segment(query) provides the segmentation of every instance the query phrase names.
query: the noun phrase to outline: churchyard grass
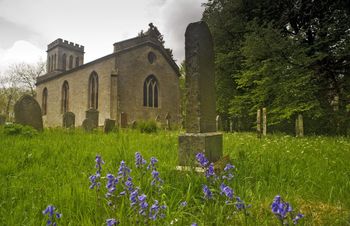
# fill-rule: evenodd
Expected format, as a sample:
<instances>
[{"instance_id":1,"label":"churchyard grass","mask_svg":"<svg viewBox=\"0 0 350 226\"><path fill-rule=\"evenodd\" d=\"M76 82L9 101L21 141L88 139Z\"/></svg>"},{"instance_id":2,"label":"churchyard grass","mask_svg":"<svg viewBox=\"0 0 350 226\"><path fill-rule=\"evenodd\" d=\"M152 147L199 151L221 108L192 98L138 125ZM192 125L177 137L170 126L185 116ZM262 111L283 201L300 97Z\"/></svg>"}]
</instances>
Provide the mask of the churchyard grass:
<instances>
[{"instance_id":1,"label":"churchyard grass","mask_svg":"<svg viewBox=\"0 0 350 226\"><path fill-rule=\"evenodd\" d=\"M271 204L277 193L290 203L295 210L306 215L300 220L299 225L350 225L350 138L313 137L297 138L281 135L270 135L260 140L252 133L242 133L224 134L224 155L230 155L232 164L236 167L234 178L230 184L235 194L241 197L246 203L253 205L247 209L248 216L241 212L233 215L233 209L226 206L224 202L217 199L207 200L203 198L202 185L207 183L205 176L201 173L176 171L178 148L178 132L161 131L145 135L135 130L122 130L116 133L104 134L102 132L86 133L80 130L65 130L59 129L47 130L33 137L5 135L0 128L0 225L45 225L47 219L42 212L49 204L53 204L62 215L57 221L57 225L106 225L106 219L113 217L121 221L121 225L131 225L137 221L130 216L130 201L126 198L113 213L107 205L104 197L106 180L102 178L101 193L98 197L95 189L89 189L90 183L89 176L95 173L95 155L100 154L105 163L102 167L102 176L105 177L107 173L116 173L122 159L132 170L131 174L135 173L134 184L138 184L138 176L134 156L138 150L147 161L153 156L158 159L157 168L159 175L164 182L161 191L157 197L166 203L165 218L158 221L148 221L152 225L190 225L195 222L199 225L276 225L280 223L271 211ZM152 186L146 186L141 190L152 191ZM184 201L188 202L186 206L179 205ZM148 204L154 203L150 199Z\"/></svg>"}]
</instances>

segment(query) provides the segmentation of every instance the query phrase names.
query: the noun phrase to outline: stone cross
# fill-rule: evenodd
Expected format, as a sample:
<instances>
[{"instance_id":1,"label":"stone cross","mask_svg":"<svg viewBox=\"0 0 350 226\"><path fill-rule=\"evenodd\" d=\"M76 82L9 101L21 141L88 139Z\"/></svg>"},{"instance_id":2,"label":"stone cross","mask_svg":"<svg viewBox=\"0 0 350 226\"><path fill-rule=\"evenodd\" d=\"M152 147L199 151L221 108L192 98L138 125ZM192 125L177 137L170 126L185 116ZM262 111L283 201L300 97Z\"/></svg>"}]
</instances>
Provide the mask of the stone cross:
<instances>
[{"instance_id":1,"label":"stone cross","mask_svg":"<svg viewBox=\"0 0 350 226\"><path fill-rule=\"evenodd\" d=\"M15 118L15 122L19 124L31 126L37 130L40 131L44 130L43 129L43 125L42 114L40 106L38 103L32 96L28 95L24 95L15 103L14 110Z\"/></svg>"},{"instance_id":2,"label":"stone cross","mask_svg":"<svg viewBox=\"0 0 350 226\"><path fill-rule=\"evenodd\" d=\"M214 162L220 159L222 155L222 134L216 131L216 99L215 86L214 63L214 56L212 36L206 23L202 21L188 24L185 35L185 42L186 88L186 100L187 98L185 125L187 133L179 136L179 165L185 165L194 164L195 155L200 152L204 152L209 161Z\"/></svg>"}]
</instances>

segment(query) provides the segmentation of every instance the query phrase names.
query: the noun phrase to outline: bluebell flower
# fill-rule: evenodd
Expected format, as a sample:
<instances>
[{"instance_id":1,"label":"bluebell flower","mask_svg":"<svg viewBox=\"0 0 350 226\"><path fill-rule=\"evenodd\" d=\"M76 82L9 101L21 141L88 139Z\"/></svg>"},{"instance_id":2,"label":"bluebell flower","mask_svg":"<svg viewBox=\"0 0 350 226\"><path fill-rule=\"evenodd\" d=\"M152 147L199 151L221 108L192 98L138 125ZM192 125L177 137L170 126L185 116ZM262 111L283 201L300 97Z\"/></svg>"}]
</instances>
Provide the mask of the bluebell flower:
<instances>
[{"instance_id":1,"label":"bluebell flower","mask_svg":"<svg viewBox=\"0 0 350 226\"><path fill-rule=\"evenodd\" d=\"M233 197L233 193L234 194L232 189L228 186L226 186L223 182L220 186L221 192L221 194L225 194L225 196L229 198L230 199L234 198Z\"/></svg>"},{"instance_id":2,"label":"bluebell flower","mask_svg":"<svg viewBox=\"0 0 350 226\"><path fill-rule=\"evenodd\" d=\"M130 198L129 197L131 204L131 206L133 206L137 204L138 190L139 189L135 189L132 193L131 191Z\"/></svg>"},{"instance_id":3,"label":"bluebell flower","mask_svg":"<svg viewBox=\"0 0 350 226\"><path fill-rule=\"evenodd\" d=\"M214 165L215 164L211 163L210 164L206 171L206 177L208 178L217 176L215 174L214 168Z\"/></svg>"},{"instance_id":4,"label":"bluebell flower","mask_svg":"<svg viewBox=\"0 0 350 226\"><path fill-rule=\"evenodd\" d=\"M279 220L283 221L286 217L288 213L292 211L292 209L291 205L287 202L282 201L281 197L278 195L276 196L275 197L273 202L271 205L271 210Z\"/></svg>"},{"instance_id":5,"label":"bluebell flower","mask_svg":"<svg viewBox=\"0 0 350 226\"><path fill-rule=\"evenodd\" d=\"M156 169L155 165L158 161L155 157L151 157L149 165L147 166L147 170L151 169L154 170Z\"/></svg>"},{"instance_id":6,"label":"bluebell flower","mask_svg":"<svg viewBox=\"0 0 350 226\"><path fill-rule=\"evenodd\" d=\"M297 224L300 219L304 217L304 215L300 213L299 212L295 218L292 219L294 220L292 220L294 224Z\"/></svg>"},{"instance_id":7,"label":"bluebell flower","mask_svg":"<svg viewBox=\"0 0 350 226\"><path fill-rule=\"evenodd\" d=\"M204 168L208 165L209 161L208 160L203 153L197 153L196 155L196 159L200 165Z\"/></svg>"},{"instance_id":8,"label":"bluebell flower","mask_svg":"<svg viewBox=\"0 0 350 226\"><path fill-rule=\"evenodd\" d=\"M229 171L230 169L234 169L235 167L235 166L230 164L229 162L228 165L227 163L224 169L224 171Z\"/></svg>"},{"instance_id":9,"label":"bluebell flower","mask_svg":"<svg viewBox=\"0 0 350 226\"><path fill-rule=\"evenodd\" d=\"M118 170L118 177L120 178L124 178L128 177L131 171L130 168L127 167L124 161L121 161L120 166Z\"/></svg>"},{"instance_id":10,"label":"bluebell flower","mask_svg":"<svg viewBox=\"0 0 350 226\"><path fill-rule=\"evenodd\" d=\"M100 155L96 155L95 160L96 163L95 168L97 168L96 174L90 176L89 178L91 185L90 184L89 188L92 189L96 186L98 190L100 187L100 183L99 181L101 177L101 173L102 167L101 165L104 164L104 161L103 161L101 156Z\"/></svg>"},{"instance_id":11,"label":"bluebell flower","mask_svg":"<svg viewBox=\"0 0 350 226\"><path fill-rule=\"evenodd\" d=\"M151 174L152 174L153 180L152 179L151 184L152 186L156 184L156 183L160 184L164 182L161 180L163 179L159 178L159 172L155 170L153 170Z\"/></svg>"},{"instance_id":12,"label":"bluebell flower","mask_svg":"<svg viewBox=\"0 0 350 226\"><path fill-rule=\"evenodd\" d=\"M191 224L191 226L198 226L198 224L194 222L194 223Z\"/></svg>"},{"instance_id":13,"label":"bluebell flower","mask_svg":"<svg viewBox=\"0 0 350 226\"><path fill-rule=\"evenodd\" d=\"M128 191L130 191L130 192L134 190L133 186L134 187L132 180L132 178L130 177L128 177L125 183L125 185Z\"/></svg>"},{"instance_id":14,"label":"bluebell flower","mask_svg":"<svg viewBox=\"0 0 350 226\"><path fill-rule=\"evenodd\" d=\"M185 201L184 201L180 203L180 206L183 207L187 206L187 202Z\"/></svg>"},{"instance_id":15,"label":"bluebell flower","mask_svg":"<svg viewBox=\"0 0 350 226\"><path fill-rule=\"evenodd\" d=\"M56 221L55 218L58 219L59 219L63 216L61 215L63 214L56 212L55 211L56 208L52 205L48 205L44 211L42 211L43 215L47 215L48 217L48 221L47 219L46 225L52 225L52 226L56 225Z\"/></svg>"},{"instance_id":16,"label":"bluebell flower","mask_svg":"<svg viewBox=\"0 0 350 226\"><path fill-rule=\"evenodd\" d=\"M106 193L107 198L108 196L109 198L116 189L116 185L118 182L118 177L117 179L114 175L110 174L107 174L106 177L108 181L107 182L106 187L108 190L107 195Z\"/></svg>"},{"instance_id":17,"label":"bluebell flower","mask_svg":"<svg viewBox=\"0 0 350 226\"><path fill-rule=\"evenodd\" d=\"M158 202L156 199L150 208L149 217L149 218L153 220L156 220L157 216L157 215L159 212L159 207Z\"/></svg>"},{"instance_id":18,"label":"bluebell flower","mask_svg":"<svg viewBox=\"0 0 350 226\"><path fill-rule=\"evenodd\" d=\"M212 197L212 193L207 185L203 185L202 191L203 189L204 197L207 199L211 199Z\"/></svg>"},{"instance_id":19,"label":"bluebell flower","mask_svg":"<svg viewBox=\"0 0 350 226\"><path fill-rule=\"evenodd\" d=\"M107 226L114 226L118 224L119 222L113 218L109 219L107 219L106 222Z\"/></svg>"},{"instance_id":20,"label":"bluebell flower","mask_svg":"<svg viewBox=\"0 0 350 226\"><path fill-rule=\"evenodd\" d=\"M135 155L135 164L137 168L142 168L144 164L145 166L146 162L146 161L139 152L136 152Z\"/></svg>"},{"instance_id":21,"label":"bluebell flower","mask_svg":"<svg viewBox=\"0 0 350 226\"><path fill-rule=\"evenodd\" d=\"M148 207L148 204L146 200L147 196L145 194L141 194L143 195L138 196L139 206L140 208L139 213L140 215L144 215L144 216L146 215L146 211Z\"/></svg>"},{"instance_id":22,"label":"bluebell flower","mask_svg":"<svg viewBox=\"0 0 350 226\"><path fill-rule=\"evenodd\" d=\"M242 199L240 197L236 196L236 201L235 206L238 211L244 210L252 206L249 204L250 205L246 205Z\"/></svg>"}]
</instances>

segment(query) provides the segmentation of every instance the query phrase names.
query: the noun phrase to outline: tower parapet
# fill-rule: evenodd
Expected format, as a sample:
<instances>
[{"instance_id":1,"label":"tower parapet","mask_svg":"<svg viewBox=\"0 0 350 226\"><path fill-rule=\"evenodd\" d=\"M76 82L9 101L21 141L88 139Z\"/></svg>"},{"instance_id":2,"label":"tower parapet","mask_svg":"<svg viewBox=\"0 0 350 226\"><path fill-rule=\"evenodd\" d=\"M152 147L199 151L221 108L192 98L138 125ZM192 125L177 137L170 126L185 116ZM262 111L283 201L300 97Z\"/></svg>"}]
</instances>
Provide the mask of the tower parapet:
<instances>
[{"instance_id":1,"label":"tower parapet","mask_svg":"<svg viewBox=\"0 0 350 226\"><path fill-rule=\"evenodd\" d=\"M84 46L76 43L70 42L68 40L64 40L60 38L57 39L49 44L48 46L48 50L46 51L49 51L57 46L65 47L66 48L73 49L77 51L84 52Z\"/></svg>"}]
</instances>

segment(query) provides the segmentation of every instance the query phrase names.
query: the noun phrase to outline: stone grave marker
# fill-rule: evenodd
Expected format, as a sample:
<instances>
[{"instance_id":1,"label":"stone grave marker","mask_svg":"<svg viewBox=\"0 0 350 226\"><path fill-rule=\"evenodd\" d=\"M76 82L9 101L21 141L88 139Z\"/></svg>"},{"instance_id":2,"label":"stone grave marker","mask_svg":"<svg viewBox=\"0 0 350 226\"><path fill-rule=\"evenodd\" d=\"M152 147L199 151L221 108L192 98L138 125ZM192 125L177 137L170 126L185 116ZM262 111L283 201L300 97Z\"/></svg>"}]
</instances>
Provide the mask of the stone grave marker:
<instances>
[{"instance_id":1,"label":"stone grave marker","mask_svg":"<svg viewBox=\"0 0 350 226\"><path fill-rule=\"evenodd\" d=\"M104 124L104 133L108 133L113 131L114 130L116 121L111 119L105 119Z\"/></svg>"},{"instance_id":2,"label":"stone grave marker","mask_svg":"<svg viewBox=\"0 0 350 226\"><path fill-rule=\"evenodd\" d=\"M195 155L200 152L203 152L210 162L215 162L222 157L222 134L216 131L216 99L215 86L214 63L214 56L212 36L206 23L202 21L188 24L185 35L185 48L186 82L186 96L187 100L185 121L186 133L179 136L179 151L178 155L179 161L179 165L183 166L194 164Z\"/></svg>"},{"instance_id":3,"label":"stone grave marker","mask_svg":"<svg viewBox=\"0 0 350 226\"><path fill-rule=\"evenodd\" d=\"M63 115L63 127L66 128L74 128L75 126L75 114L72 112L65 112Z\"/></svg>"},{"instance_id":4,"label":"stone grave marker","mask_svg":"<svg viewBox=\"0 0 350 226\"><path fill-rule=\"evenodd\" d=\"M303 115L302 114L298 114L298 116L297 116L295 124L296 134L297 137L303 137L304 135Z\"/></svg>"},{"instance_id":5,"label":"stone grave marker","mask_svg":"<svg viewBox=\"0 0 350 226\"><path fill-rule=\"evenodd\" d=\"M266 136L267 134L267 111L265 107L263 108L262 109L262 132L263 136Z\"/></svg>"},{"instance_id":6,"label":"stone grave marker","mask_svg":"<svg viewBox=\"0 0 350 226\"><path fill-rule=\"evenodd\" d=\"M131 127L132 129L136 129L137 127L137 121L135 120L134 119L131 123Z\"/></svg>"},{"instance_id":7,"label":"stone grave marker","mask_svg":"<svg viewBox=\"0 0 350 226\"><path fill-rule=\"evenodd\" d=\"M6 121L6 117L4 115L0 115L0 126L5 124Z\"/></svg>"},{"instance_id":8,"label":"stone grave marker","mask_svg":"<svg viewBox=\"0 0 350 226\"><path fill-rule=\"evenodd\" d=\"M89 132L94 131L92 130L96 128L95 125L95 124L92 120L87 118L87 119L84 120L82 124L83 129L87 132Z\"/></svg>"},{"instance_id":9,"label":"stone grave marker","mask_svg":"<svg viewBox=\"0 0 350 226\"><path fill-rule=\"evenodd\" d=\"M97 128L99 124L99 111L96 109L92 109L92 108L86 111L86 119L90 119L92 121L94 128Z\"/></svg>"},{"instance_id":10,"label":"stone grave marker","mask_svg":"<svg viewBox=\"0 0 350 226\"><path fill-rule=\"evenodd\" d=\"M32 127L39 131L43 131L43 125L42 114L40 106L38 103L32 96L28 95L23 95L15 104L14 109L15 119L15 123L17 123L23 125L27 125Z\"/></svg>"},{"instance_id":11,"label":"stone grave marker","mask_svg":"<svg viewBox=\"0 0 350 226\"><path fill-rule=\"evenodd\" d=\"M259 138L261 138L261 109L258 109L257 112L257 128L256 126L257 136Z\"/></svg>"},{"instance_id":12,"label":"stone grave marker","mask_svg":"<svg viewBox=\"0 0 350 226\"><path fill-rule=\"evenodd\" d=\"M120 117L120 127L123 128L127 128L128 125L127 120L127 114L125 112L121 112Z\"/></svg>"},{"instance_id":13,"label":"stone grave marker","mask_svg":"<svg viewBox=\"0 0 350 226\"><path fill-rule=\"evenodd\" d=\"M171 116L169 112L168 112L165 117L166 121L166 128L167 130L171 130L171 124L170 119L171 121Z\"/></svg>"}]
</instances>

